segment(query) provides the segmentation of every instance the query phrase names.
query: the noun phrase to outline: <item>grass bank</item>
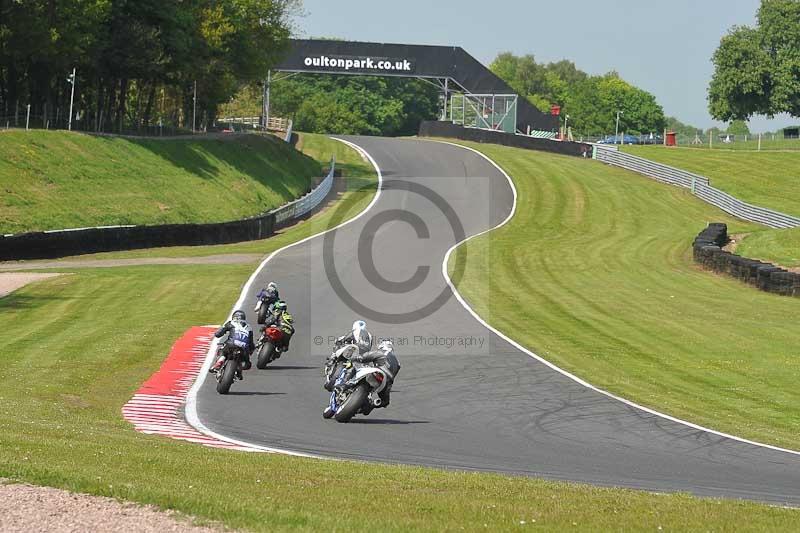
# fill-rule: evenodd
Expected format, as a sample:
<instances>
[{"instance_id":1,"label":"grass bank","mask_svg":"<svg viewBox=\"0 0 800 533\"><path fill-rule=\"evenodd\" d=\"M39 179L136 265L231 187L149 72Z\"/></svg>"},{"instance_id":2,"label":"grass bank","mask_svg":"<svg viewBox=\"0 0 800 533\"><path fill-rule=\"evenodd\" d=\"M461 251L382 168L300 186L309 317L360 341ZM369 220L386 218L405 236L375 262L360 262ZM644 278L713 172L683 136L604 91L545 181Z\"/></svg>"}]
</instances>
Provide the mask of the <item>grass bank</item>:
<instances>
[{"instance_id":1,"label":"grass bank","mask_svg":"<svg viewBox=\"0 0 800 533\"><path fill-rule=\"evenodd\" d=\"M337 209L324 211L307 220L302 221L287 229L282 230L268 239L223 245L191 247L170 247L103 253L64 258L70 260L118 259L131 259L147 257L196 257L223 254L264 253L336 225L344 214L358 212L367 206L371 200L376 189L377 179L372 165L347 145L323 135L301 133L297 148L321 165L329 164L332 155L336 156L336 166L343 174L345 189L336 201Z\"/></svg>"},{"instance_id":2,"label":"grass bank","mask_svg":"<svg viewBox=\"0 0 800 533\"><path fill-rule=\"evenodd\" d=\"M0 136L0 189L4 190L0 203L0 233L16 233L28 231L117 224L149 224L228 221L257 214L283 204L301 195L322 172L319 162L275 138L255 135L231 136L227 138L166 140L99 137L77 133L46 131L9 131Z\"/></svg>"},{"instance_id":3,"label":"grass bank","mask_svg":"<svg viewBox=\"0 0 800 533\"><path fill-rule=\"evenodd\" d=\"M660 146L624 146L623 151L705 176L711 179L712 185L744 201L795 216L800 216L800 152L762 152L690 149L686 148L667 148Z\"/></svg>"},{"instance_id":4,"label":"grass bank","mask_svg":"<svg viewBox=\"0 0 800 533\"><path fill-rule=\"evenodd\" d=\"M581 159L487 145L471 145L491 157L512 176L520 195L516 216L506 226L463 245L452 258L467 265L459 288L475 310L500 330L547 359L598 386L652 408L732 434L795 449L800 449L800 394L796 385L800 369L800 330L786 322L800 313L800 300L767 294L734 280L698 269L691 260L691 241L709 220L727 222L732 234L756 229L693 197L687 190L667 186L624 170Z\"/></svg>"},{"instance_id":5,"label":"grass bank","mask_svg":"<svg viewBox=\"0 0 800 533\"><path fill-rule=\"evenodd\" d=\"M795 268L800 267L800 228L778 230L760 230L746 236L740 243L735 253L746 257L759 259L775 263L784 267Z\"/></svg>"}]
</instances>

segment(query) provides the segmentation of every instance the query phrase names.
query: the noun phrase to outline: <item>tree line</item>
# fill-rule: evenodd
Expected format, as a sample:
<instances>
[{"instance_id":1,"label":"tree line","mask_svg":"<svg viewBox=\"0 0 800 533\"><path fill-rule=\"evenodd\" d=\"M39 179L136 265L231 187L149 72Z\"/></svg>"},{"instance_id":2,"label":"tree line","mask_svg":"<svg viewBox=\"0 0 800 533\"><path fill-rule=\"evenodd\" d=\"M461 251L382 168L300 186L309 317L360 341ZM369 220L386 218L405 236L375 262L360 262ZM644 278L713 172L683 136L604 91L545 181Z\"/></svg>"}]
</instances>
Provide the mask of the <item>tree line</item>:
<instances>
[{"instance_id":1,"label":"tree line","mask_svg":"<svg viewBox=\"0 0 800 533\"><path fill-rule=\"evenodd\" d=\"M263 78L269 67L277 62L287 46L291 31L291 16L300 7L297 0L0 0L0 114L5 122L18 123L24 119L29 104L33 115L43 126L64 127L68 120L71 86L68 79L74 67L77 71L73 123L79 129L110 132L135 131L157 124L191 128L193 114L196 109L197 128L213 122L218 105L229 100L243 84L252 84Z\"/></svg>"},{"instance_id":2,"label":"tree line","mask_svg":"<svg viewBox=\"0 0 800 533\"><path fill-rule=\"evenodd\" d=\"M613 71L601 76L592 76L577 68L572 61L564 60L545 64L538 63L533 55L518 56L506 51L498 55L490 66L491 70L510 85L521 97L525 97L542 111L550 113L551 105L560 105L562 115L569 115L568 125L574 131L593 136L614 133L619 110L619 132L643 133L661 132L667 122L663 110L653 95L627 82Z\"/></svg>"}]
</instances>

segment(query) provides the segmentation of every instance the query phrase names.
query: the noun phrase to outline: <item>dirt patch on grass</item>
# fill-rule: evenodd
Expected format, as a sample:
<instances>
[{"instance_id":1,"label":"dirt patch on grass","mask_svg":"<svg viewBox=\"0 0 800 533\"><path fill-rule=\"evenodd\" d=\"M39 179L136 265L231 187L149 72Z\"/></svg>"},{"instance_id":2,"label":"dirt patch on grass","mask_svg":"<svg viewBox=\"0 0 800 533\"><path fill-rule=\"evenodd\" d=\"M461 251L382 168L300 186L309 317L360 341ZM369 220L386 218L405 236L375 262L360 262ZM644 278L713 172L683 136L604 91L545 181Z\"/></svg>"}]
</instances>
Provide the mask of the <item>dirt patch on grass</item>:
<instances>
[{"instance_id":1,"label":"dirt patch on grass","mask_svg":"<svg viewBox=\"0 0 800 533\"><path fill-rule=\"evenodd\" d=\"M149 533L172 532L213 533L223 529L192 525L192 519L172 512L165 512L151 506L143 506L115 500L111 498L72 493L58 489L20 484L10 484L5 480L0 480L0 514L2 522L0 529L5 532L21 532L44 531L60 533L83 531L128 532L132 531Z\"/></svg>"},{"instance_id":2,"label":"dirt patch on grass","mask_svg":"<svg viewBox=\"0 0 800 533\"><path fill-rule=\"evenodd\" d=\"M15 273L0 273L0 298L30 283L41 280L56 277L63 274L57 273Z\"/></svg>"},{"instance_id":3,"label":"dirt patch on grass","mask_svg":"<svg viewBox=\"0 0 800 533\"><path fill-rule=\"evenodd\" d=\"M147 265L215 265L245 264L258 261L264 257L260 254L230 254L199 257L153 258L109 259L26 261L0 262L0 272L62 268L102 268Z\"/></svg>"}]
</instances>

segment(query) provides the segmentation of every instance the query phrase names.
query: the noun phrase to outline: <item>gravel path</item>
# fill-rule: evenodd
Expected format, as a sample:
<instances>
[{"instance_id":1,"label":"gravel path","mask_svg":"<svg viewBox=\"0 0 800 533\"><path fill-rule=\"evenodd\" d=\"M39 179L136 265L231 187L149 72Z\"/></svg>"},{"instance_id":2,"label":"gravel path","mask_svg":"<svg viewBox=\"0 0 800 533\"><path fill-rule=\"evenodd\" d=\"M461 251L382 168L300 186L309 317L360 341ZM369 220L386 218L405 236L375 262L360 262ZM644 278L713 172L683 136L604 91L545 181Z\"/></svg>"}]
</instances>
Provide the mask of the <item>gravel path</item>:
<instances>
[{"instance_id":1,"label":"gravel path","mask_svg":"<svg viewBox=\"0 0 800 533\"><path fill-rule=\"evenodd\" d=\"M0 262L0 272L7 271L37 270L55 268L100 268L145 265L181 265L226 264L242 264L255 262L263 258L262 254L228 254L197 257L157 258L106 259L66 260L18 261Z\"/></svg>"},{"instance_id":2,"label":"gravel path","mask_svg":"<svg viewBox=\"0 0 800 533\"><path fill-rule=\"evenodd\" d=\"M0 273L0 298L32 282L63 275L58 273Z\"/></svg>"},{"instance_id":3,"label":"gravel path","mask_svg":"<svg viewBox=\"0 0 800 533\"><path fill-rule=\"evenodd\" d=\"M109 532L167 533L176 532L218 532L223 530L191 525L190 519L177 513L161 511L151 506L141 506L108 498L72 493L58 489L20 484L0 484L0 532L38 532L71 533L96 531Z\"/></svg>"}]
</instances>

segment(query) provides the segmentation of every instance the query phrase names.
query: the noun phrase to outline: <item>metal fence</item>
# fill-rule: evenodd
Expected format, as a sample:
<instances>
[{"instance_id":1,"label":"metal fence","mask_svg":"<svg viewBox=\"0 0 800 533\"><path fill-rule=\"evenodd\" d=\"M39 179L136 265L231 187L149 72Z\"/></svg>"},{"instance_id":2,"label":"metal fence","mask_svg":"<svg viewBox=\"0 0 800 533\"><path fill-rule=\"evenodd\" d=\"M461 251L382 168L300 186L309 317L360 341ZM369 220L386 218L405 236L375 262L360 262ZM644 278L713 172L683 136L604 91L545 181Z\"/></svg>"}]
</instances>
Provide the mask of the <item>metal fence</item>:
<instances>
[{"instance_id":1,"label":"metal fence","mask_svg":"<svg viewBox=\"0 0 800 533\"><path fill-rule=\"evenodd\" d=\"M596 160L630 170L647 176L668 184L686 188L699 198L741 219L759 223L772 228L787 228L800 227L800 218L750 204L740 200L712 186L708 178L666 165L599 145L595 145L593 156Z\"/></svg>"},{"instance_id":2,"label":"metal fence","mask_svg":"<svg viewBox=\"0 0 800 533\"><path fill-rule=\"evenodd\" d=\"M330 170L328 174L319 185L306 195L290 203L280 207L270 212L274 217L274 221L275 227L279 227L293 220L301 217L316 208L329 194L333 185L335 169L335 156L331 161Z\"/></svg>"}]
</instances>

